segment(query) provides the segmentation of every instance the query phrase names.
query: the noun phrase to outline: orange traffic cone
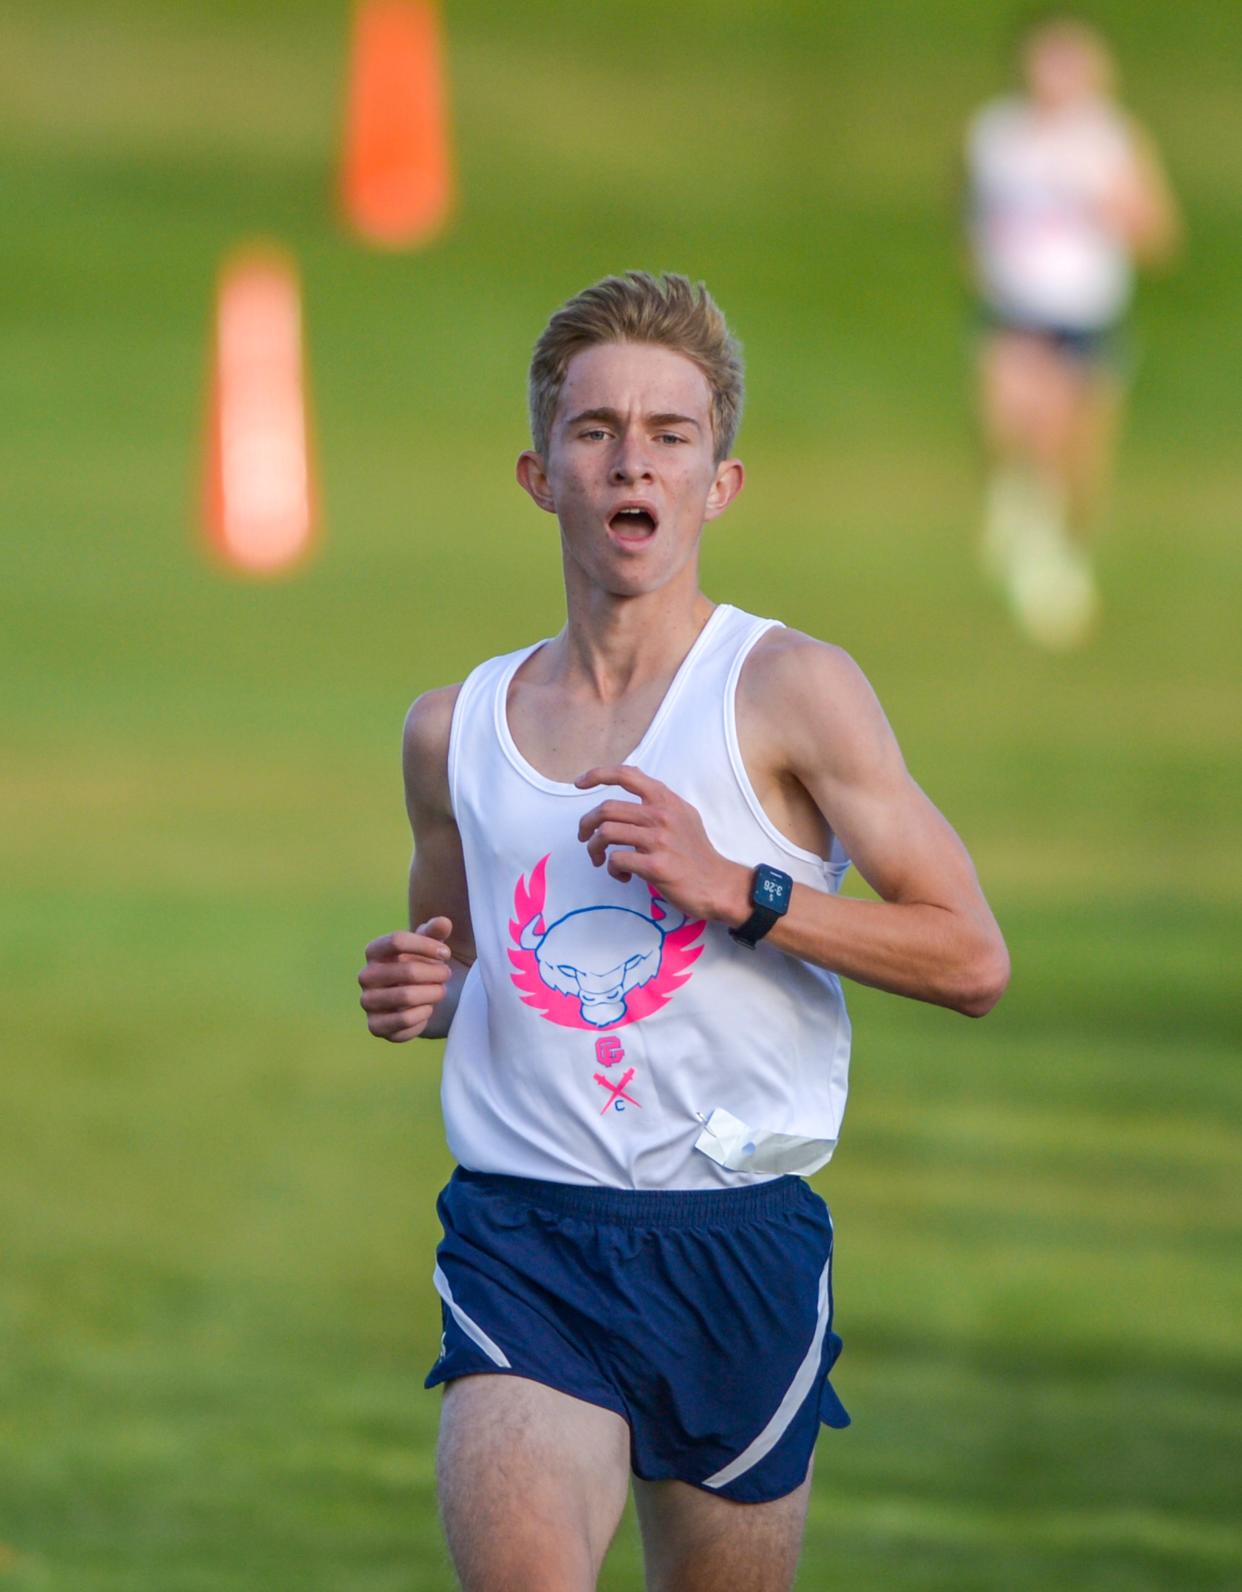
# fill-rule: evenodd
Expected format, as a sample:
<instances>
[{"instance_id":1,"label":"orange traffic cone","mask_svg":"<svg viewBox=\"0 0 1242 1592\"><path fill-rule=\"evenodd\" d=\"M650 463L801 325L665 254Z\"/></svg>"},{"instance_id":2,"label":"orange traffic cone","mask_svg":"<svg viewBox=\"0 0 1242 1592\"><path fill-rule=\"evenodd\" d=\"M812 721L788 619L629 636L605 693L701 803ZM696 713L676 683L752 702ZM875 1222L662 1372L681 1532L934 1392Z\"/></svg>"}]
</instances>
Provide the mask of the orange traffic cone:
<instances>
[{"instance_id":1,"label":"orange traffic cone","mask_svg":"<svg viewBox=\"0 0 1242 1592\"><path fill-rule=\"evenodd\" d=\"M435 0L359 0L355 13L342 176L342 200L348 223L369 242L390 247L410 247L426 241L443 228L452 205L453 190L439 12Z\"/></svg>"},{"instance_id":2,"label":"orange traffic cone","mask_svg":"<svg viewBox=\"0 0 1242 1592\"><path fill-rule=\"evenodd\" d=\"M227 564L250 573L273 574L289 568L308 553L312 541L314 510L303 367L300 297L296 269L290 257L275 249L250 247L227 260L219 277L210 390L204 500L205 528L214 550Z\"/></svg>"}]
</instances>

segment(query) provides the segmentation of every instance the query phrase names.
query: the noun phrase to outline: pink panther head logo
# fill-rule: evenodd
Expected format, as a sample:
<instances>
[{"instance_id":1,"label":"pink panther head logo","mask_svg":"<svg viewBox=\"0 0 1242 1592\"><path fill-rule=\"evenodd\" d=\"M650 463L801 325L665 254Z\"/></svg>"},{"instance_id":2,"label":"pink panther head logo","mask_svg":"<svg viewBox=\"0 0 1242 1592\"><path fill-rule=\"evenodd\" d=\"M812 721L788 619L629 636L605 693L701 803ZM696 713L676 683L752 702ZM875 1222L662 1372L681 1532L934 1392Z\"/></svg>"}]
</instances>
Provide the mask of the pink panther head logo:
<instances>
[{"instance_id":1,"label":"pink panther head logo","mask_svg":"<svg viewBox=\"0 0 1242 1592\"><path fill-rule=\"evenodd\" d=\"M543 916L548 858L545 854L527 878L519 878L514 895L514 917L508 923L512 945L508 957L516 970L511 976L524 1001L554 1024L585 1029L617 1028L646 1017L663 1007L686 979L704 947L694 944L705 926L703 920L689 922L650 887L650 916L629 907L600 905L572 910L548 925Z\"/></svg>"}]
</instances>

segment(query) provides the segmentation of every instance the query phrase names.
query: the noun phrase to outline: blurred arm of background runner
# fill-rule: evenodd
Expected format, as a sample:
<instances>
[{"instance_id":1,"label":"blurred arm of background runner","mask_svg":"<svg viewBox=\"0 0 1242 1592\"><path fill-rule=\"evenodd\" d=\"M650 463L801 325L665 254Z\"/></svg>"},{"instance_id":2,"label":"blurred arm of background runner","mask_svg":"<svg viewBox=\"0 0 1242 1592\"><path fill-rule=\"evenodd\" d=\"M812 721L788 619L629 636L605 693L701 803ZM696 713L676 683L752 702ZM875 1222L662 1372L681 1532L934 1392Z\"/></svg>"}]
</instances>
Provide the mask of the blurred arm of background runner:
<instances>
[{"instance_id":1,"label":"blurred arm of background runner","mask_svg":"<svg viewBox=\"0 0 1242 1592\"><path fill-rule=\"evenodd\" d=\"M366 964L358 977L371 1034L396 1043L417 1037L440 1038L447 1034L466 975L475 957L460 839L451 808L447 768L449 732L458 686L427 692L412 705L405 724L403 760L406 803L414 841L409 883L410 930L385 935L367 945Z\"/></svg>"},{"instance_id":2,"label":"blurred arm of background runner","mask_svg":"<svg viewBox=\"0 0 1242 1592\"><path fill-rule=\"evenodd\" d=\"M1128 126L1132 158L1127 178L1112 195L1107 206L1111 223L1122 236L1138 261L1149 268L1169 264L1180 251L1184 236L1181 213L1155 143L1141 126L1131 120Z\"/></svg>"}]
</instances>

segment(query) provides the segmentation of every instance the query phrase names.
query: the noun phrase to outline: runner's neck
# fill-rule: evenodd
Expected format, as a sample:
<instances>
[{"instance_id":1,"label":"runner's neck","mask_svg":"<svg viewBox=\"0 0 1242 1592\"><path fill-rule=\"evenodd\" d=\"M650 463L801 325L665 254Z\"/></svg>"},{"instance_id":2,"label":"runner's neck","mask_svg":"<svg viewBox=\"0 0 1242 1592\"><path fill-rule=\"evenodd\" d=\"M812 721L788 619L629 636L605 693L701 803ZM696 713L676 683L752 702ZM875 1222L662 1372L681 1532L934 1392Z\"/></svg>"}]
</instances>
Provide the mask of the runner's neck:
<instances>
[{"instance_id":1,"label":"runner's neck","mask_svg":"<svg viewBox=\"0 0 1242 1592\"><path fill-rule=\"evenodd\" d=\"M596 604L586 613L572 610L564 630L540 652L537 667L544 682L561 684L569 691L586 691L602 702L615 701L633 691L640 691L659 680L672 680L715 610L715 604L696 589L689 601L667 602L663 593Z\"/></svg>"}]
</instances>

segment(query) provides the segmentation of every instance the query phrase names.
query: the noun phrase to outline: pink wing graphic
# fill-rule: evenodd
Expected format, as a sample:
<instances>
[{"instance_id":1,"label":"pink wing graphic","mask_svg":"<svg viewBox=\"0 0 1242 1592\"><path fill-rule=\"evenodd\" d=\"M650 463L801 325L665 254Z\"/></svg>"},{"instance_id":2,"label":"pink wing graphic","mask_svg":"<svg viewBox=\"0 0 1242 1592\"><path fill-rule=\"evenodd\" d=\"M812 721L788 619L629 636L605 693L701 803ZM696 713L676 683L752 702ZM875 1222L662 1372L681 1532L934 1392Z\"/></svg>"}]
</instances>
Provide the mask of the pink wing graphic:
<instances>
[{"instance_id":1,"label":"pink wing graphic","mask_svg":"<svg viewBox=\"0 0 1242 1592\"><path fill-rule=\"evenodd\" d=\"M524 1002L547 1020L562 1026L597 1032L602 1025L612 1030L643 1019L664 1007L691 974L693 966L705 947L695 943L705 927L704 920L685 922L670 931L661 930L657 973L624 993L616 1013L603 1025L586 1021L581 994L552 986L541 973L539 950L529 944L532 936L541 943L550 930L545 921L546 875L550 854L540 859L528 877L519 877L514 893L514 914L508 925L512 944L507 953L515 971L510 975ZM648 886L652 898L650 920L635 912L633 916L658 928L669 913L667 904ZM569 912L560 923L576 915Z\"/></svg>"}]
</instances>

